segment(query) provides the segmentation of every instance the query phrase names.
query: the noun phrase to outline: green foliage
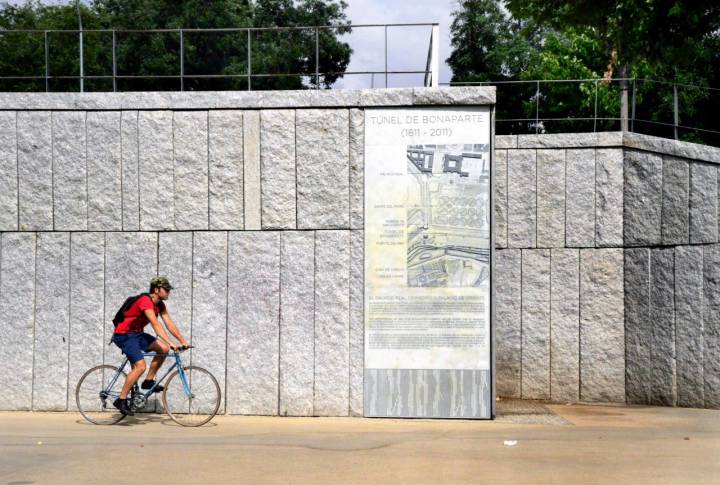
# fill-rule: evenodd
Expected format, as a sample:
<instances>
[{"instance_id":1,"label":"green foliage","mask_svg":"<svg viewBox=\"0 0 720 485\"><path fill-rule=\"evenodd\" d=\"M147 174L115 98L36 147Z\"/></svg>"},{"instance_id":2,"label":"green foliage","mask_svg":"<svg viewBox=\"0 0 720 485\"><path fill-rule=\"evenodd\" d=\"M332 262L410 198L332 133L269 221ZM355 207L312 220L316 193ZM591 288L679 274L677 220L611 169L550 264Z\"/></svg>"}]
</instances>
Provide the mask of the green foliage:
<instances>
[{"instance_id":1,"label":"green foliage","mask_svg":"<svg viewBox=\"0 0 720 485\"><path fill-rule=\"evenodd\" d=\"M151 76L155 78L121 78L117 80L117 90L180 90L180 34L176 32L134 32L132 30L183 29L183 56L184 90L247 89L248 66L252 71L252 89L300 89L317 86L315 75L316 31L295 29L277 31L259 30L232 32L194 31L190 29L208 29L286 27L317 25L337 25L335 29L318 29L319 72L329 73L318 78L320 87L329 88L346 70L351 54L349 45L339 40L337 35L349 32L343 0L182 0L95 0L89 5L81 5L84 29L115 29L117 76ZM8 30L29 29L78 30L75 4L46 6L31 0L19 6L4 4L0 9L0 27ZM45 50L43 32L36 33L12 33L0 35L0 72L4 76L45 76ZM77 33L50 32L48 36L49 70L51 76L77 76L79 72L79 42ZM85 32L83 42L85 76L112 76L112 33ZM8 91L45 91L45 81L5 80L2 89ZM79 84L78 80L51 79L51 91L77 91ZM86 79L86 91L113 89L112 79ZM229 74L244 76L237 78L212 77ZM248 49L252 52L252 67L248 65Z\"/></svg>"}]
</instances>

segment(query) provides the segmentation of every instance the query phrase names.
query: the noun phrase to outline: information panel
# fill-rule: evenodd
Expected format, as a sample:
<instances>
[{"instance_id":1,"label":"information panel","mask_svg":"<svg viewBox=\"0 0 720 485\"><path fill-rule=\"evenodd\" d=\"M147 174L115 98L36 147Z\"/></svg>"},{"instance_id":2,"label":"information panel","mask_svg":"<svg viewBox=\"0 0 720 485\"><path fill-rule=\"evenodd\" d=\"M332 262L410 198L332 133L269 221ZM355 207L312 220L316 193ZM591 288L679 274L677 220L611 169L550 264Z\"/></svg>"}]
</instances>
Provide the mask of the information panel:
<instances>
[{"instance_id":1,"label":"information panel","mask_svg":"<svg viewBox=\"0 0 720 485\"><path fill-rule=\"evenodd\" d=\"M490 393L490 269L491 207L490 107L447 109L368 109L365 113L365 329L366 415L485 417ZM436 402L441 396L430 396L429 379L439 393L444 387L443 379L467 381L467 389L450 381L448 390L459 395L449 397L456 407L460 401L467 400L468 408L455 416L452 409L443 414L439 403L422 402L421 390ZM406 408L387 409L386 403L401 403L404 397L407 402Z\"/></svg>"}]
</instances>

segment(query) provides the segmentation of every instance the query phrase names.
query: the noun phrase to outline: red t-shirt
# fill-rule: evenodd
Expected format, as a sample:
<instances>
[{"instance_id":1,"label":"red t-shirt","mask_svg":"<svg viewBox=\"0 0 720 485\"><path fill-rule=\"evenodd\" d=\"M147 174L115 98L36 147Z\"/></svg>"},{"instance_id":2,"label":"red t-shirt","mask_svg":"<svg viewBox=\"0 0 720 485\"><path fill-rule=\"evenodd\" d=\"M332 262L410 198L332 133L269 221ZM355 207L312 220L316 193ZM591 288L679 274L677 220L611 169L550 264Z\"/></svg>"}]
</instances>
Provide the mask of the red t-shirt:
<instances>
[{"instance_id":1,"label":"red t-shirt","mask_svg":"<svg viewBox=\"0 0 720 485\"><path fill-rule=\"evenodd\" d=\"M143 295L135 301L125 313L125 319L115 327L115 334L139 333L143 332L144 327L150 322L144 312L147 309L154 309L156 316L165 310L164 302L160 301L155 305L150 297L146 295Z\"/></svg>"}]
</instances>

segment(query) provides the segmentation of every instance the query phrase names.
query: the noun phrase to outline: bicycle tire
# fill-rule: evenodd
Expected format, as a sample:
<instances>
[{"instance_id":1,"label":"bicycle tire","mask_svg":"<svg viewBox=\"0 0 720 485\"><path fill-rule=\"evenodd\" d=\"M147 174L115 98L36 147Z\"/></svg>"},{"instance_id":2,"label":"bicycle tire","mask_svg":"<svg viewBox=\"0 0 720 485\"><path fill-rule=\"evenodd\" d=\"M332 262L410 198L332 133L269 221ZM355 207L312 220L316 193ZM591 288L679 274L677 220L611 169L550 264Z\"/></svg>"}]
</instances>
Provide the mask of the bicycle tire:
<instances>
[{"instance_id":1,"label":"bicycle tire","mask_svg":"<svg viewBox=\"0 0 720 485\"><path fill-rule=\"evenodd\" d=\"M187 396L177 370L170 375L165 385L162 398L164 410L173 421L182 426L189 427L197 427L206 424L217 414L221 401L220 387L216 379L210 372L203 368L195 366L184 366L183 370L191 388L191 396ZM194 396L192 390L198 390L203 394L198 403L198 396ZM171 395L167 397L170 390Z\"/></svg>"},{"instance_id":2,"label":"bicycle tire","mask_svg":"<svg viewBox=\"0 0 720 485\"><path fill-rule=\"evenodd\" d=\"M108 396L104 400L100 398L100 393L107 385L106 379L110 379L118 371L117 367L109 365L98 365L85 372L78 382L75 394L77 407L82 416L88 421L97 425L114 425L126 417L115 408L113 404L115 392ZM121 371L122 375L118 377L111 391L116 391L118 396L127 376L125 372Z\"/></svg>"}]
</instances>

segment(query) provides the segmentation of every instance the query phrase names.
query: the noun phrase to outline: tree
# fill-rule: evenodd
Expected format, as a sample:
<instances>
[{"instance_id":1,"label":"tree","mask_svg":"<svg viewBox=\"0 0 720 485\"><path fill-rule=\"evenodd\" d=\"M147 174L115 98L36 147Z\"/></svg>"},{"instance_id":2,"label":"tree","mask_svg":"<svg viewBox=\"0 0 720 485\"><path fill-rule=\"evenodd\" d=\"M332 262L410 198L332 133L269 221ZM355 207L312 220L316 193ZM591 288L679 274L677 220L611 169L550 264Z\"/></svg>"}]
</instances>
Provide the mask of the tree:
<instances>
[{"instance_id":1,"label":"tree","mask_svg":"<svg viewBox=\"0 0 720 485\"><path fill-rule=\"evenodd\" d=\"M345 72L352 52L348 44L339 40L338 35L350 31L344 11L347 5L341 0L220 0L216 1L192 0L93 0L91 4L82 6L83 25L85 29L115 29L117 75L137 77L117 79L117 90L180 90L180 32L149 33L136 31L162 29L188 29L182 33L184 90L247 89L248 67L252 69L252 89L299 89L318 86L328 88ZM48 6L30 0L22 6L4 5L0 10L0 29L77 29L77 17L74 5ZM0 67L5 75L44 75L44 40L41 32L37 34L6 33L0 37ZM79 72L77 33L49 33L50 75L76 76ZM85 32L84 37L84 71L87 76L112 76L112 33ZM308 25L337 25L335 30L318 30L319 71L327 74L315 79L315 30L249 31L252 66L248 65L248 31L211 32L192 29L214 29L272 27L295 27ZM44 82L5 81L4 90L44 90ZM85 90L112 90L112 79L86 79ZM77 90L78 80L53 79L51 90ZM238 78L220 77L230 74L243 76Z\"/></svg>"}]
</instances>

